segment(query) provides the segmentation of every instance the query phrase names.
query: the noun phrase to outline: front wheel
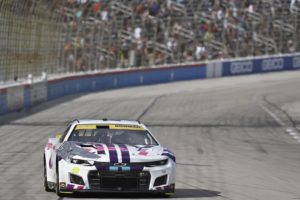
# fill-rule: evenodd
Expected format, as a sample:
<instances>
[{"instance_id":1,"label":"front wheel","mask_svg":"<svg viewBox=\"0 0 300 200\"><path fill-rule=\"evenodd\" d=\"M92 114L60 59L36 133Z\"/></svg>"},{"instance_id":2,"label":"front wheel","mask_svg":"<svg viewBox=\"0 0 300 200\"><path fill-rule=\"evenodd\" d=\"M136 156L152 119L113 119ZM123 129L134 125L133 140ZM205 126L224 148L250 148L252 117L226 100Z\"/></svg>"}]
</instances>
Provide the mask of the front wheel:
<instances>
[{"instance_id":1,"label":"front wheel","mask_svg":"<svg viewBox=\"0 0 300 200\"><path fill-rule=\"evenodd\" d=\"M170 198L175 194L173 193L164 193L159 196L162 198Z\"/></svg>"},{"instance_id":2,"label":"front wheel","mask_svg":"<svg viewBox=\"0 0 300 200\"><path fill-rule=\"evenodd\" d=\"M170 187L169 191L163 194L162 196L166 198L172 197L175 193L175 184L171 184Z\"/></svg>"}]
</instances>

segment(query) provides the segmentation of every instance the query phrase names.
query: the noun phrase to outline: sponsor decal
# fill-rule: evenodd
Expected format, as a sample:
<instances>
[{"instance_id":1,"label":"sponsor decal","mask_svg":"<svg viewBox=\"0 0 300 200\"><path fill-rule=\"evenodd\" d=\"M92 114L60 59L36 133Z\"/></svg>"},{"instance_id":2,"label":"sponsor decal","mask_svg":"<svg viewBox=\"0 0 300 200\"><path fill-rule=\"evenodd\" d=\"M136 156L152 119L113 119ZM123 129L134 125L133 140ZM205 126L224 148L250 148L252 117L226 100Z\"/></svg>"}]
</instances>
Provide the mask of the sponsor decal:
<instances>
[{"instance_id":1,"label":"sponsor decal","mask_svg":"<svg viewBox=\"0 0 300 200\"><path fill-rule=\"evenodd\" d=\"M96 129L96 125L89 125L81 124L76 126L75 130L92 130Z\"/></svg>"},{"instance_id":2,"label":"sponsor decal","mask_svg":"<svg viewBox=\"0 0 300 200\"><path fill-rule=\"evenodd\" d=\"M116 171L114 172L119 171L130 171L131 169L131 167L127 166L121 166L123 167L117 166L110 166L109 169L109 171Z\"/></svg>"},{"instance_id":3,"label":"sponsor decal","mask_svg":"<svg viewBox=\"0 0 300 200\"><path fill-rule=\"evenodd\" d=\"M124 130L145 130L142 126L136 125L117 124L112 124L108 125L109 127L109 129ZM105 125L88 124L80 124L76 126L75 130L93 130L97 129L97 126L103 126Z\"/></svg>"},{"instance_id":4,"label":"sponsor decal","mask_svg":"<svg viewBox=\"0 0 300 200\"><path fill-rule=\"evenodd\" d=\"M275 58L271 59L266 59L262 61L262 70L265 71L269 71L280 70L284 68L284 59L282 58Z\"/></svg>"},{"instance_id":5,"label":"sponsor decal","mask_svg":"<svg viewBox=\"0 0 300 200\"><path fill-rule=\"evenodd\" d=\"M73 167L71 171L73 174L79 174L80 170L80 168L78 167Z\"/></svg>"},{"instance_id":6,"label":"sponsor decal","mask_svg":"<svg viewBox=\"0 0 300 200\"><path fill-rule=\"evenodd\" d=\"M75 189L80 190L84 189L84 186L82 185L78 185L80 186L76 186L78 187Z\"/></svg>"},{"instance_id":7,"label":"sponsor decal","mask_svg":"<svg viewBox=\"0 0 300 200\"><path fill-rule=\"evenodd\" d=\"M147 149L143 149L139 151L138 155L145 156L149 155L148 154Z\"/></svg>"},{"instance_id":8,"label":"sponsor decal","mask_svg":"<svg viewBox=\"0 0 300 200\"><path fill-rule=\"evenodd\" d=\"M69 190L83 190L84 188L84 186L82 185L71 184L67 184L66 189Z\"/></svg>"},{"instance_id":9,"label":"sponsor decal","mask_svg":"<svg viewBox=\"0 0 300 200\"><path fill-rule=\"evenodd\" d=\"M132 169L128 166L123 166L125 167L121 167L121 171L130 171Z\"/></svg>"},{"instance_id":10,"label":"sponsor decal","mask_svg":"<svg viewBox=\"0 0 300 200\"><path fill-rule=\"evenodd\" d=\"M300 68L300 56L295 56L297 57L293 57L293 68L297 69Z\"/></svg>"},{"instance_id":11,"label":"sponsor decal","mask_svg":"<svg viewBox=\"0 0 300 200\"><path fill-rule=\"evenodd\" d=\"M251 61L243 61L239 62L235 62L231 63L230 70L232 74L240 74L249 73L253 72L253 62Z\"/></svg>"},{"instance_id":12,"label":"sponsor decal","mask_svg":"<svg viewBox=\"0 0 300 200\"><path fill-rule=\"evenodd\" d=\"M109 125L109 128L112 129L127 130L144 130L144 128L138 125L132 125L116 124L113 124Z\"/></svg>"},{"instance_id":13,"label":"sponsor decal","mask_svg":"<svg viewBox=\"0 0 300 200\"><path fill-rule=\"evenodd\" d=\"M74 185L72 184L67 184L67 185L66 189L69 190L73 190L74 189Z\"/></svg>"},{"instance_id":14,"label":"sponsor decal","mask_svg":"<svg viewBox=\"0 0 300 200\"><path fill-rule=\"evenodd\" d=\"M114 166L106 165L107 166L96 165L97 170L100 171L116 171L114 172L119 171L117 172L124 171L142 171L144 168L144 166L120 166L122 167L118 166Z\"/></svg>"},{"instance_id":15,"label":"sponsor decal","mask_svg":"<svg viewBox=\"0 0 300 200\"><path fill-rule=\"evenodd\" d=\"M154 146L152 145L146 145L142 147L140 147L136 150L139 151L138 155L147 156L149 154L148 150Z\"/></svg>"},{"instance_id":16,"label":"sponsor decal","mask_svg":"<svg viewBox=\"0 0 300 200\"><path fill-rule=\"evenodd\" d=\"M110 166L109 169L109 171L118 171L119 169L119 167L117 166Z\"/></svg>"}]
</instances>

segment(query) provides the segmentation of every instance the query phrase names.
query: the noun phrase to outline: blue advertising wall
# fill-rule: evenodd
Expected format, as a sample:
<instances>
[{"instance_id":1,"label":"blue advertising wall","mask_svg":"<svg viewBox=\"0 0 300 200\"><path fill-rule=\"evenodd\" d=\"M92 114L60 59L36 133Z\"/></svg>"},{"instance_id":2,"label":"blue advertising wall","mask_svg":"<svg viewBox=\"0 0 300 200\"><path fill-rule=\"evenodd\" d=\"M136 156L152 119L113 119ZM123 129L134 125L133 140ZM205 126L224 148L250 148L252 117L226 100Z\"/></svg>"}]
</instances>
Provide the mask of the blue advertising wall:
<instances>
[{"instance_id":1,"label":"blue advertising wall","mask_svg":"<svg viewBox=\"0 0 300 200\"><path fill-rule=\"evenodd\" d=\"M289 55L291 56L282 56L254 59L248 59L236 61L223 62L222 67L222 76L229 76L242 75L249 74L262 73L278 71L293 70L295 70L300 69L300 55L295 56Z\"/></svg>"},{"instance_id":2,"label":"blue advertising wall","mask_svg":"<svg viewBox=\"0 0 300 200\"><path fill-rule=\"evenodd\" d=\"M177 81L197 79L201 79L206 78L206 66L199 64L198 65L178 67L154 68L150 69L132 70L119 72L103 73L98 74L81 76L65 78L48 82L48 100L52 100L66 95L74 94L84 92L100 91L119 88L162 83L165 83L173 81Z\"/></svg>"}]
</instances>

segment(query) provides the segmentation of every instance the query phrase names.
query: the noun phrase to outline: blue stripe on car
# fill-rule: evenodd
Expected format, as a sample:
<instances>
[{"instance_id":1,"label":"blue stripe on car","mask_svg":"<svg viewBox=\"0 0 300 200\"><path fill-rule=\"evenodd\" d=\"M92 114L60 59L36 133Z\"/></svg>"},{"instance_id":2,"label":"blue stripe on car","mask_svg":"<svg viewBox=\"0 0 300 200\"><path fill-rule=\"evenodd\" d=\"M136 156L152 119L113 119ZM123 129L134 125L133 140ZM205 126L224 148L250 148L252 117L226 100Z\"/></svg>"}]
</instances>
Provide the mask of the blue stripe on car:
<instances>
[{"instance_id":1,"label":"blue stripe on car","mask_svg":"<svg viewBox=\"0 0 300 200\"><path fill-rule=\"evenodd\" d=\"M110 159L110 163L118 163L118 158L116 149L115 145L108 145L109 155Z\"/></svg>"},{"instance_id":2,"label":"blue stripe on car","mask_svg":"<svg viewBox=\"0 0 300 200\"><path fill-rule=\"evenodd\" d=\"M129 151L126 145L122 144L119 144L120 150L121 148L122 163L130 163L130 156Z\"/></svg>"},{"instance_id":3,"label":"blue stripe on car","mask_svg":"<svg viewBox=\"0 0 300 200\"><path fill-rule=\"evenodd\" d=\"M175 163L176 161L176 160L175 156L169 153L162 153L162 155L164 155L168 157L174 161Z\"/></svg>"}]
</instances>

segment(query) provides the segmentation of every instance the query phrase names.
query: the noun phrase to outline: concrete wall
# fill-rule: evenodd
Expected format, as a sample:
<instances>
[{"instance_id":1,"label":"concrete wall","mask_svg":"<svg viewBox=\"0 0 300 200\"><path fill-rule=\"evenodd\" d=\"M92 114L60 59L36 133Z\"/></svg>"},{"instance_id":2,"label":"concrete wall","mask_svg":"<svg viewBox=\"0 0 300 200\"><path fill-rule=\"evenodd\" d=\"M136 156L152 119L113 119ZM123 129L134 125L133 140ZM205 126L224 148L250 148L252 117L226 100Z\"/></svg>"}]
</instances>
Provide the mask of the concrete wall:
<instances>
[{"instance_id":1,"label":"concrete wall","mask_svg":"<svg viewBox=\"0 0 300 200\"><path fill-rule=\"evenodd\" d=\"M8 112L7 107L7 91L5 87L4 89L0 89L0 115L6 114Z\"/></svg>"}]
</instances>

